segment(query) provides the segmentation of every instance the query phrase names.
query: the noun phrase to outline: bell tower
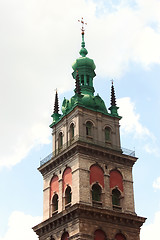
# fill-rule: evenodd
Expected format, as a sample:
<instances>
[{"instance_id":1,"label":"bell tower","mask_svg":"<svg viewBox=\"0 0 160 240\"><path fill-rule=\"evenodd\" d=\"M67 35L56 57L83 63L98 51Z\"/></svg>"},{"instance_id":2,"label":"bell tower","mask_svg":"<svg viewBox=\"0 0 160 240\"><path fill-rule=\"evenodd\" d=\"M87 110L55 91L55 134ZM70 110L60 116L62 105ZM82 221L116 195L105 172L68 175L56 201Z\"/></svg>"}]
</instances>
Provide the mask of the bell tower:
<instances>
[{"instance_id":1,"label":"bell tower","mask_svg":"<svg viewBox=\"0 0 160 240\"><path fill-rule=\"evenodd\" d=\"M85 47L83 20L82 18L82 41L80 53L80 57L72 65L73 71L72 75L75 80L75 85L74 94L70 100L64 99L62 105L62 115L59 112L58 94L56 90L54 110L50 127L52 129L53 143L53 152L41 161L38 169L42 175L44 183L43 188L43 221L33 228L40 240L65 240L69 239L82 240L139 240L140 228L146 219L135 214L132 172L132 168L137 159L134 152L122 148L120 142L119 122L121 118L118 114L118 110L113 82L111 86L111 105L108 111L105 104L99 95L94 96L93 78L96 76L95 71L96 66L93 60L87 57L88 52Z\"/></svg>"}]
</instances>

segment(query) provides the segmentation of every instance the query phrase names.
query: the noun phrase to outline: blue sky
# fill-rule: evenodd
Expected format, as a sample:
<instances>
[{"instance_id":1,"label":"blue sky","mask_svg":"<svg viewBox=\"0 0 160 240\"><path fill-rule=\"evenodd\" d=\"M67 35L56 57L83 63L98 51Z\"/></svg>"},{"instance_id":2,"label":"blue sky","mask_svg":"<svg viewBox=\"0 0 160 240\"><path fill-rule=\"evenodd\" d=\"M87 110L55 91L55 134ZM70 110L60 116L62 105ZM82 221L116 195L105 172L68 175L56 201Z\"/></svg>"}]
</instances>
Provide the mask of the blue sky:
<instances>
[{"instance_id":1,"label":"blue sky","mask_svg":"<svg viewBox=\"0 0 160 240\"><path fill-rule=\"evenodd\" d=\"M157 239L159 235L158 231L160 219L160 130L158 125L160 121L160 96L159 92L160 86L159 78L160 74L160 2L156 0L139 0L131 1L119 0L115 1L87 0L71 0L65 1L45 0L1 0L0 5L0 62L1 66L0 73L0 104L1 108L0 129L0 143L1 147L0 156L0 188L1 192L0 209L1 214L0 223L0 240L18 239L38 239L30 228L42 220L42 190L43 186L42 177L37 170L41 159L52 152L52 146L51 131L48 126L51 122L51 116L53 108L55 91L57 87L61 104L64 97L68 98L73 95L74 81L71 76L72 70L71 65L79 55L81 40L80 27L78 20L83 16L87 23L85 39L89 57L95 60L97 76L94 81L95 90L104 99L106 106L110 107L110 91L111 79L114 79L119 114L123 116L121 123L121 145L126 148L135 149L136 155L139 159L135 165L133 170L136 213L148 218L141 232L141 240Z\"/></svg>"}]
</instances>

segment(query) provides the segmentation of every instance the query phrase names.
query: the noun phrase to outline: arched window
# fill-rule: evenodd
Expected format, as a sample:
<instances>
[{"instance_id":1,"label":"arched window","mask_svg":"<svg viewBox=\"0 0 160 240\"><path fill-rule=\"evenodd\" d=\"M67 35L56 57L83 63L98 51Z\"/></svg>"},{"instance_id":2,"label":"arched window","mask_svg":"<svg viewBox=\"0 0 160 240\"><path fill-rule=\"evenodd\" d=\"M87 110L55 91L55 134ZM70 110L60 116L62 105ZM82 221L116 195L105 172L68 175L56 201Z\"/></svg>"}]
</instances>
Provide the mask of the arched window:
<instances>
[{"instance_id":1,"label":"arched window","mask_svg":"<svg viewBox=\"0 0 160 240\"><path fill-rule=\"evenodd\" d=\"M99 229L95 231L94 236L94 240L106 240L106 236L104 232L101 230Z\"/></svg>"},{"instance_id":2,"label":"arched window","mask_svg":"<svg viewBox=\"0 0 160 240\"><path fill-rule=\"evenodd\" d=\"M92 201L102 202L101 201L101 195L102 191L100 186L96 183L96 185L95 183L92 187Z\"/></svg>"},{"instance_id":3,"label":"arched window","mask_svg":"<svg viewBox=\"0 0 160 240\"><path fill-rule=\"evenodd\" d=\"M73 140L74 138L74 126L73 122L70 126L70 140Z\"/></svg>"},{"instance_id":4,"label":"arched window","mask_svg":"<svg viewBox=\"0 0 160 240\"><path fill-rule=\"evenodd\" d=\"M93 134L93 125L89 120L86 124L86 136L92 136Z\"/></svg>"},{"instance_id":5,"label":"arched window","mask_svg":"<svg viewBox=\"0 0 160 240\"><path fill-rule=\"evenodd\" d=\"M115 188L115 189L112 190L112 204L115 206L120 206L120 200L121 194L119 190Z\"/></svg>"},{"instance_id":6,"label":"arched window","mask_svg":"<svg viewBox=\"0 0 160 240\"><path fill-rule=\"evenodd\" d=\"M61 148L62 148L63 144L63 134L64 133L60 132L58 138L58 147Z\"/></svg>"},{"instance_id":7,"label":"arched window","mask_svg":"<svg viewBox=\"0 0 160 240\"><path fill-rule=\"evenodd\" d=\"M72 187L68 186L65 191L65 205L69 204L70 202L71 204L71 196L72 198L71 193L71 188Z\"/></svg>"},{"instance_id":8,"label":"arched window","mask_svg":"<svg viewBox=\"0 0 160 240\"><path fill-rule=\"evenodd\" d=\"M106 127L105 130L105 141L111 141L111 129L108 127Z\"/></svg>"},{"instance_id":9,"label":"arched window","mask_svg":"<svg viewBox=\"0 0 160 240\"><path fill-rule=\"evenodd\" d=\"M116 233L115 239L118 240L126 240L125 236L123 234L119 233L117 235Z\"/></svg>"},{"instance_id":10,"label":"arched window","mask_svg":"<svg viewBox=\"0 0 160 240\"><path fill-rule=\"evenodd\" d=\"M68 232L64 232L61 238L61 240L68 240L69 239L69 235Z\"/></svg>"},{"instance_id":11,"label":"arched window","mask_svg":"<svg viewBox=\"0 0 160 240\"><path fill-rule=\"evenodd\" d=\"M54 212L58 210L58 196L56 193L53 197L52 202L52 212Z\"/></svg>"}]
</instances>

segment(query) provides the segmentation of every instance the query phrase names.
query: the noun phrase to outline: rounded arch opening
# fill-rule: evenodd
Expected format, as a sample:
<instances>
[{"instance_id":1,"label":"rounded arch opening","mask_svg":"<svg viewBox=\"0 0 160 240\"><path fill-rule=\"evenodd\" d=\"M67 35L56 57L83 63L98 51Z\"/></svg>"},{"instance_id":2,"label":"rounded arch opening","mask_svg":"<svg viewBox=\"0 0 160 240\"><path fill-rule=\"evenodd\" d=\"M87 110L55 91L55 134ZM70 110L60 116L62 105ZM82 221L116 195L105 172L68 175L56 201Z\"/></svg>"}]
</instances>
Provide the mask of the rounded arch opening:
<instances>
[{"instance_id":1,"label":"rounded arch opening","mask_svg":"<svg viewBox=\"0 0 160 240\"><path fill-rule=\"evenodd\" d=\"M93 137L93 123L91 121L87 121L86 124L86 136L91 137Z\"/></svg>"},{"instance_id":2,"label":"rounded arch opening","mask_svg":"<svg viewBox=\"0 0 160 240\"><path fill-rule=\"evenodd\" d=\"M50 183L50 201L55 192L58 193L59 191L59 187L58 176L56 175L54 175L51 180Z\"/></svg>"},{"instance_id":3,"label":"rounded arch opening","mask_svg":"<svg viewBox=\"0 0 160 240\"><path fill-rule=\"evenodd\" d=\"M65 191L65 205L66 205L70 204L72 199L71 200L72 196L71 187L69 186L68 185Z\"/></svg>"},{"instance_id":4,"label":"rounded arch opening","mask_svg":"<svg viewBox=\"0 0 160 240\"><path fill-rule=\"evenodd\" d=\"M100 229L97 229L94 233L94 240L106 240L107 239L106 236L105 232Z\"/></svg>"},{"instance_id":5,"label":"rounded arch opening","mask_svg":"<svg viewBox=\"0 0 160 240\"><path fill-rule=\"evenodd\" d=\"M70 140L73 140L75 135L75 124L73 123L71 123L69 132L70 138Z\"/></svg>"},{"instance_id":6,"label":"rounded arch opening","mask_svg":"<svg viewBox=\"0 0 160 240\"><path fill-rule=\"evenodd\" d=\"M121 233L117 233L115 237L115 240L126 240L126 237Z\"/></svg>"},{"instance_id":7,"label":"rounded arch opening","mask_svg":"<svg viewBox=\"0 0 160 240\"><path fill-rule=\"evenodd\" d=\"M112 202L113 206L117 206L119 207L122 205L120 203L121 195L120 191L116 188L112 190Z\"/></svg>"},{"instance_id":8,"label":"rounded arch opening","mask_svg":"<svg viewBox=\"0 0 160 240\"><path fill-rule=\"evenodd\" d=\"M55 194L52 199L52 213L56 212L57 210L58 212L58 194Z\"/></svg>"},{"instance_id":9,"label":"rounded arch opening","mask_svg":"<svg viewBox=\"0 0 160 240\"><path fill-rule=\"evenodd\" d=\"M104 130L105 134L105 141L108 142L109 141L110 143L111 139L111 128L107 126L106 126Z\"/></svg>"},{"instance_id":10,"label":"rounded arch opening","mask_svg":"<svg viewBox=\"0 0 160 240\"><path fill-rule=\"evenodd\" d=\"M101 197L102 193L102 190L99 184L97 183L93 185L92 188L92 201L101 202L102 201Z\"/></svg>"},{"instance_id":11,"label":"rounded arch opening","mask_svg":"<svg viewBox=\"0 0 160 240\"><path fill-rule=\"evenodd\" d=\"M104 187L104 172L102 168L102 167L97 164L95 164L91 166L90 169L90 185L92 185L94 183L99 183L102 187L103 189Z\"/></svg>"},{"instance_id":12,"label":"rounded arch opening","mask_svg":"<svg viewBox=\"0 0 160 240\"><path fill-rule=\"evenodd\" d=\"M69 235L68 232L64 232L61 238L61 240L68 240L69 239Z\"/></svg>"},{"instance_id":13,"label":"rounded arch opening","mask_svg":"<svg viewBox=\"0 0 160 240\"><path fill-rule=\"evenodd\" d=\"M63 144L63 133L61 131L58 136L58 147L59 149L62 148Z\"/></svg>"},{"instance_id":14,"label":"rounded arch opening","mask_svg":"<svg viewBox=\"0 0 160 240\"><path fill-rule=\"evenodd\" d=\"M116 169L114 169L110 171L110 187L111 189L116 188L118 188L122 193L123 191L123 179L122 175L120 171Z\"/></svg>"}]
</instances>

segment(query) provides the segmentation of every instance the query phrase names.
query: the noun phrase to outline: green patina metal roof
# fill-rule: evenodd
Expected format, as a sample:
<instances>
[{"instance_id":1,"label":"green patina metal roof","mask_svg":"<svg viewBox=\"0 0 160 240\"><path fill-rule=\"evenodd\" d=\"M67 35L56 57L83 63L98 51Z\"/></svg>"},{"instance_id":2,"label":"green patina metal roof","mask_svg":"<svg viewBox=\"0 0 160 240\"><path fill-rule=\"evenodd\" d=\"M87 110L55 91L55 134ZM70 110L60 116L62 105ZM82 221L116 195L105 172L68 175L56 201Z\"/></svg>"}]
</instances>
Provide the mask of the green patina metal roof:
<instances>
[{"instance_id":1,"label":"green patina metal roof","mask_svg":"<svg viewBox=\"0 0 160 240\"><path fill-rule=\"evenodd\" d=\"M93 79L96 75L94 71L96 67L96 66L93 60L85 56L89 53L88 52L85 47L84 36L84 32L82 32L82 40L80 53L81 57L77 58L75 62L73 63L72 67L74 71L73 71L72 75L75 80L76 80L77 75L77 71L79 76L80 94L77 94L76 88L74 91L75 91L74 97L73 95L68 101L65 97L62 104L62 115L55 113L52 114L53 121L50 127L54 125L59 121L67 114L73 110L76 106L80 106L94 111L100 112L104 114L109 115L113 117L121 118L118 114L117 109L119 108L115 105L110 107L109 109L112 113L108 113L107 109L104 102L100 96L97 94L95 97L94 94ZM112 90L111 94L113 95L113 86L112 84Z\"/></svg>"}]
</instances>

